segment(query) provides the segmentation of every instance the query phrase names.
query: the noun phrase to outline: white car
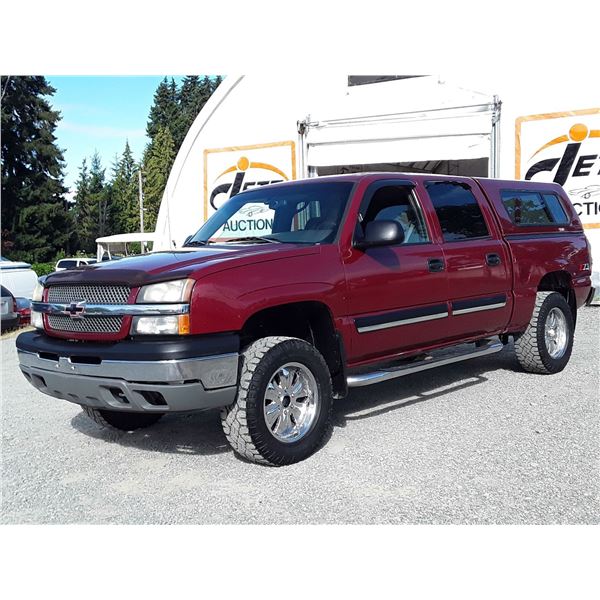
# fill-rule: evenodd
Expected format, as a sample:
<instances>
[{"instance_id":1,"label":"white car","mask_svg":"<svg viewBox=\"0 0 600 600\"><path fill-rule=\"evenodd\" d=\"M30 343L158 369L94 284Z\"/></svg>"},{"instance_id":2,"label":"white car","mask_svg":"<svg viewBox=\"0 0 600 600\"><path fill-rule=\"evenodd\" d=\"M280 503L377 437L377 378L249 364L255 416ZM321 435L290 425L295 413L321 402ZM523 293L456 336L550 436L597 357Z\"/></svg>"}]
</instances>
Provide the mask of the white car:
<instances>
[{"instance_id":1,"label":"white car","mask_svg":"<svg viewBox=\"0 0 600 600\"><path fill-rule=\"evenodd\" d=\"M96 258L80 257L76 257L72 258L67 258L59 260L56 264L55 269L57 271L61 271L87 265L93 264L97 262Z\"/></svg>"},{"instance_id":2,"label":"white car","mask_svg":"<svg viewBox=\"0 0 600 600\"><path fill-rule=\"evenodd\" d=\"M574 195L578 195L585 199L589 199L591 197L600 195L600 185L590 185L583 188L579 188L570 190L569 193Z\"/></svg>"},{"instance_id":3,"label":"white car","mask_svg":"<svg viewBox=\"0 0 600 600\"><path fill-rule=\"evenodd\" d=\"M31 268L30 264L23 262L18 262L12 261L0 256L0 283L15 297L21 297L31 299L38 279L37 275Z\"/></svg>"}]
</instances>

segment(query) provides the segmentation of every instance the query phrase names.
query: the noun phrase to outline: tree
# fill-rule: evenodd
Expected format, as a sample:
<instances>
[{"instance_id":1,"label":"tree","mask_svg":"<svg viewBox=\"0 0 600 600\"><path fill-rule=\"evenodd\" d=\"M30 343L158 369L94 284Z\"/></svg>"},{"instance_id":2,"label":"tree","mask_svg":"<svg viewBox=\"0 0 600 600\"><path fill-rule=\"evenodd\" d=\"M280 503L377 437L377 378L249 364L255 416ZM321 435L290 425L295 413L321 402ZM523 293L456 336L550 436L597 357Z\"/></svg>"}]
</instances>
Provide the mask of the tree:
<instances>
[{"instance_id":1,"label":"tree","mask_svg":"<svg viewBox=\"0 0 600 600\"><path fill-rule=\"evenodd\" d=\"M109 189L105 182L105 170L101 164L101 158L96 150L91 161L89 185L89 192L92 205L96 208L97 212L96 233L96 237L100 237L107 234L107 226L110 216L110 200ZM92 249L95 247L95 239Z\"/></svg>"},{"instance_id":2,"label":"tree","mask_svg":"<svg viewBox=\"0 0 600 600\"><path fill-rule=\"evenodd\" d=\"M112 210L110 224L111 233L122 233L138 231L140 226L139 220L138 189L137 173L140 167L136 164L128 142L127 141L121 158L116 160L113 169L113 177L110 185Z\"/></svg>"},{"instance_id":3,"label":"tree","mask_svg":"<svg viewBox=\"0 0 600 600\"><path fill-rule=\"evenodd\" d=\"M95 241L95 224L97 220L96 210L90 199L90 176L87 164L87 159L84 158L79 169L79 177L76 183L76 191L74 196L75 204L74 210L76 219L79 245L80 249L88 250Z\"/></svg>"},{"instance_id":4,"label":"tree","mask_svg":"<svg viewBox=\"0 0 600 600\"><path fill-rule=\"evenodd\" d=\"M109 234L108 225L110 218L110 187L105 184L105 170L102 166L100 157L97 150L92 157L89 172L86 159L83 160L78 181L76 185L75 203L75 211L80 244L81 249L86 252L95 252L96 238Z\"/></svg>"},{"instance_id":5,"label":"tree","mask_svg":"<svg viewBox=\"0 0 600 600\"><path fill-rule=\"evenodd\" d=\"M145 153L143 169L145 183L144 184L145 230L150 232L155 228L158 212L170 170L175 157L175 150L173 138L169 127L159 129L155 138L148 146Z\"/></svg>"},{"instance_id":6,"label":"tree","mask_svg":"<svg viewBox=\"0 0 600 600\"><path fill-rule=\"evenodd\" d=\"M1 182L2 206L1 210L2 228L2 250L12 258L34 261L51 261L59 250L70 251L73 241L71 217L64 196L67 191L63 184L63 171L64 161L62 151L57 147L54 133L61 114L53 110L48 99L55 91L42 76L12 77L2 76L0 80L2 93L1 122L2 137L1 142L2 171Z\"/></svg>"},{"instance_id":7,"label":"tree","mask_svg":"<svg viewBox=\"0 0 600 600\"><path fill-rule=\"evenodd\" d=\"M154 95L154 101L150 111L149 117L146 130L148 136L152 141L156 136L161 128L169 127L172 131L178 118L179 104L177 84L172 77L170 83L166 76L158 87Z\"/></svg>"},{"instance_id":8,"label":"tree","mask_svg":"<svg viewBox=\"0 0 600 600\"><path fill-rule=\"evenodd\" d=\"M181 145L189 128L200 111L206 101L203 95L202 85L199 76L187 76L183 80L179 96L179 112L177 134L173 136L175 147L178 149Z\"/></svg>"},{"instance_id":9,"label":"tree","mask_svg":"<svg viewBox=\"0 0 600 600\"><path fill-rule=\"evenodd\" d=\"M190 127L214 91L222 81L221 75L213 79L205 75L202 79L198 76L186 76L183 81L179 95L179 117L175 130L171 126L176 150L178 151Z\"/></svg>"}]
</instances>

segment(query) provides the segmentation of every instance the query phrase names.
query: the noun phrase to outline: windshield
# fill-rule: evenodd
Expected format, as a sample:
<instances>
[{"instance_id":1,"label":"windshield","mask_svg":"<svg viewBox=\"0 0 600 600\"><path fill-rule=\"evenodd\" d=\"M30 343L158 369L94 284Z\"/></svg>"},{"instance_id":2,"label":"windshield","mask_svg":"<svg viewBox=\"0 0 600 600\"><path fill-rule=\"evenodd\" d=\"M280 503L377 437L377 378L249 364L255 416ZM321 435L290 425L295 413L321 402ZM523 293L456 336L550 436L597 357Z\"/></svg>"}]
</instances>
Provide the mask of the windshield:
<instances>
[{"instance_id":1,"label":"windshield","mask_svg":"<svg viewBox=\"0 0 600 600\"><path fill-rule=\"evenodd\" d=\"M207 243L249 243L272 242L295 243L330 243L335 240L348 200L354 182L305 182L294 185L260 187L237 195L229 199L199 230L185 245L203 245Z\"/></svg>"}]
</instances>

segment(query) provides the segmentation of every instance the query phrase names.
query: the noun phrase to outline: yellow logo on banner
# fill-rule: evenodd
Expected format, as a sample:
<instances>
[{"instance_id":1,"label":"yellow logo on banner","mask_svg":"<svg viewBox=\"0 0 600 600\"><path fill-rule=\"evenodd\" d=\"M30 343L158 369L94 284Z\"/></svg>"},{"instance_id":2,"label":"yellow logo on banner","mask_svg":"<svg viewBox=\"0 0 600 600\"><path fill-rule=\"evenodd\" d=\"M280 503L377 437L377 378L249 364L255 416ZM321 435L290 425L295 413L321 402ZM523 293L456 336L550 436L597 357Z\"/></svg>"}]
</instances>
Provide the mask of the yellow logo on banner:
<instances>
[{"instance_id":1,"label":"yellow logo on banner","mask_svg":"<svg viewBox=\"0 0 600 600\"><path fill-rule=\"evenodd\" d=\"M204 151L204 218L207 219L210 210L216 210L228 199L249 188L295 179L296 175L295 154L295 144L291 141L245 146L238 146L216 149L208 149Z\"/></svg>"}]
</instances>

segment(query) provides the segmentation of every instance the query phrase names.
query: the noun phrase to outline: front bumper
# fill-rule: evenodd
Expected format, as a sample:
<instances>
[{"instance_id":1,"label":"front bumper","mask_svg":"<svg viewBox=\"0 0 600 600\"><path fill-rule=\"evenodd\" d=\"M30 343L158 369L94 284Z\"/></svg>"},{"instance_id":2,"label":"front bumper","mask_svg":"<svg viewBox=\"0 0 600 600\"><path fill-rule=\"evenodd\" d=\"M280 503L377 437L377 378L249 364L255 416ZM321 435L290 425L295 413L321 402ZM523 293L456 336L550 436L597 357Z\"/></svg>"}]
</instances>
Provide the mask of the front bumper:
<instances>
[{"instance_id":1,"label":"front bumper","mask_svg":"<svg viewBox=\"0 0 600 600\"><path fill-rule=\"evenodd\" d=\"M125 341L109 344L64 341L35 332L28 332L17 337L17 347L21 370L28 381L43 393L82 405L102 409L135 412L170 412L200 410L225 406L234 402L236 393L239 355L238 351L239 343L236 336L206 336L183 340L146 342Z\"/></svg>"}]
</instances>

